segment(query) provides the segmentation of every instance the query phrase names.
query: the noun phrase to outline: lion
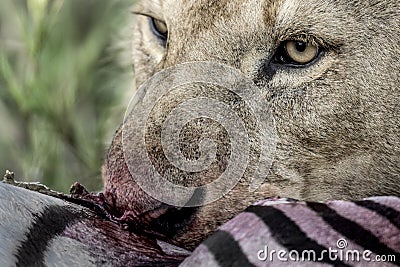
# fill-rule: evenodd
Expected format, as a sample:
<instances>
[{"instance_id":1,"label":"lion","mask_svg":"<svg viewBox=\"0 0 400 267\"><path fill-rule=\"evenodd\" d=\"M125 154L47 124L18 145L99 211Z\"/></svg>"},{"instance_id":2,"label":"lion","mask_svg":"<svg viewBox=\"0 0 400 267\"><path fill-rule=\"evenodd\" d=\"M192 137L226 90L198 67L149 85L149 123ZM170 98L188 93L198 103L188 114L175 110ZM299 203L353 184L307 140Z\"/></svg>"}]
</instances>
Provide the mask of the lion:
<instances>
[{"instance_id":1,"label":"lion","mask_svg":"<svg viewBox=\"0 0 400 267\"><path fill-rule=\"evenodd\" d=\"M314 201L323 201L333 199L353 200L380 195L400 195L400 30L400 3L396 0L381 1L315 0L143 0L136 4L133 13L138 15L133 31L133 61L136 84L138 88L157 73L180 64L191 62L215 62L235 68L252 81L262 93L274 120L276 132L276 149L270 170L264 182L253 192L248 190L249 180L245 174L234 188L217 201L199 207L175 207L167 205L147 194L136 182L125 160L123 140L123 126L116 132L103 167L104 192L108 205L114 207L120 215L128 212L147 218L153 230L168 238L171 242L187 249L193 249L219 226L256 201L275 196ZM222 129L202 121L201 134L224 136ZM198 182L178 174L170 176L171 181L187 185ZM185 145L181 151L189 158L196 158L198 148ZM150 137L149 152L162 153ZM195 124L185 138L196 140ZM217 164L211 172L220 173L225 167ZM185 96L185 90L179 90L171 99ZM161 169L168 164L164 158L156 165ZM162 109L171 109L172 102L163 102ZM226 145L228 139L221 137L220 145ZM195 178L207 180L213 175ZM130 140L134 143L142 140Z\"/></svg>"}]
</instances>

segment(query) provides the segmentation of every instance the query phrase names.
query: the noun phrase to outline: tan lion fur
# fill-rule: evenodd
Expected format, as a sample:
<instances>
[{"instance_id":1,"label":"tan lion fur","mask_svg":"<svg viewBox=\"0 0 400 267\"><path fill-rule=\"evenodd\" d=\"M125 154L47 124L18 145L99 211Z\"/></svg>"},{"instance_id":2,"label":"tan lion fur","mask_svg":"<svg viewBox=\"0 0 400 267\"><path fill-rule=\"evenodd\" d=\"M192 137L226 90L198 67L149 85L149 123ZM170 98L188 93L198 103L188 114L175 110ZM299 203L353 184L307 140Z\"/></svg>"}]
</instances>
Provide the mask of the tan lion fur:
<instances>
[{"instance_id":1,"label":"tan lion fur","mask_svg":"<svg viewBox=\"0 0 400 267\"><path fill-rule=\"evenodd\" d=\"M228 194L218 201L201 208L182 230L172 237L173 241L188 248L192 248L217 227L255 201L273 196L278 196L309 200L354 199L377 195L400 195L400 2L396 0L228 0L143 0L135 7L135 11L166 21L169 33L166 49L150 30L148 16L138 16L134 30L133 47L133 58L137 87L142 84L158 71L177 64L192 61L214 61L235 67L255 82L264 93L274 115L278 137L278 147L271 171L265 182L256 192L249 193L247 181L242 181ZM121 145L121 129L114 138L104 169L105 191L111 202L120 210L139 210L143 212L156 208L159 204L141 191L131 178L124 161ZM272 71L267 67L281 41L299 38L315 41L326 48L326 53L313 65L303 68L282 68Z\"/></svg>"}]
</instances>

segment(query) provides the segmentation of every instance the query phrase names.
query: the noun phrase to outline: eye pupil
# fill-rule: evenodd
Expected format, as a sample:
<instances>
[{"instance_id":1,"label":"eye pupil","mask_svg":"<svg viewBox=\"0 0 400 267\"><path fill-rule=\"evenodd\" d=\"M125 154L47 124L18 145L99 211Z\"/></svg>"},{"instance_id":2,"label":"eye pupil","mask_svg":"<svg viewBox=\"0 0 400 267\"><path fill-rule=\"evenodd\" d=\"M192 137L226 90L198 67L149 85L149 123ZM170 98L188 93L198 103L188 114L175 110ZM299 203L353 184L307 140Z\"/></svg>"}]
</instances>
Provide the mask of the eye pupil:
<instances>
[{"instance_id":1,"label":"eye pupil","mask_svg":"<svg viewBox=\"0 0 400 267\"><path fill-rule=\"evenodd\" d=\"M297 41L295 44L296 50L300 52L304 52L307 48L307 44L303 42Z\"/></svg>"}]
</instances>

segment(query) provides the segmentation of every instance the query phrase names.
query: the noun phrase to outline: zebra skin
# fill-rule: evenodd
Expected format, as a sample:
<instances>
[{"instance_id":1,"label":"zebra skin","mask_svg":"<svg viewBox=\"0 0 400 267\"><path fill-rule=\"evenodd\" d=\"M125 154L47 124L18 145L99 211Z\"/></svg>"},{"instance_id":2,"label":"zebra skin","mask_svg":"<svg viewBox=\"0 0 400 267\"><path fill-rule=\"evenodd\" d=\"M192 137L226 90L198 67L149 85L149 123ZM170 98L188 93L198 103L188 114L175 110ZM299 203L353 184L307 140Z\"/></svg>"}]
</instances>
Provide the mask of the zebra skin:
<instances>
[{"instance_id":1,"label":"zebra skin","mask_svg":"<svg viewBox=\"0 0 400 267\"><path fill-rule=\"evenodd\" d=\"M122 230L119 225L100 217L91 210L60 199L48 196L32 191L6 184L0 183L0 267L17 266L63 266L67 267L76 266L177 266L184 258L188 256L189 252L161 241L143 235Z\"/></svg>"},{"instance_id":2,"label":"zebra skin","mask_svg":"<svg viewBox=\"0 0 400 267\"><path fill-rule=\"evenodd\" d=\"M258 202L222 226L199 246L195 250L180 266L228 266L232 267L249 266L400 266L400 197L374 197L358 201L331 201L326 203L304 202L280 199L271 199Z\"/></svg>"},{"instance_id":3,"label":"zebra skin","mask_svg":"<svg viewBox=\"0 0 400 267\"><path fill-rule=\"evenodd\" d=\"M186 250L144 235L123 230L119 225L101 217L90 209L56 198L6 184L0 183L0 266L165 266L261 266L400 266L400 199L396 197L378 197L357 201L333 201L325 203L303 202L284 199L271 199L258 202L222 226L191 253ZM347 260L344 256L348 251L365 253L370 261L366 261L360 253L360 259ZM324 252L330 248L337 251L335 258ZM374 262L377 256L385 256L386 262ZM287 253L278 256L282 251ZM314 252L316 259L312 259Z\"/></svg>"}]
</instances>

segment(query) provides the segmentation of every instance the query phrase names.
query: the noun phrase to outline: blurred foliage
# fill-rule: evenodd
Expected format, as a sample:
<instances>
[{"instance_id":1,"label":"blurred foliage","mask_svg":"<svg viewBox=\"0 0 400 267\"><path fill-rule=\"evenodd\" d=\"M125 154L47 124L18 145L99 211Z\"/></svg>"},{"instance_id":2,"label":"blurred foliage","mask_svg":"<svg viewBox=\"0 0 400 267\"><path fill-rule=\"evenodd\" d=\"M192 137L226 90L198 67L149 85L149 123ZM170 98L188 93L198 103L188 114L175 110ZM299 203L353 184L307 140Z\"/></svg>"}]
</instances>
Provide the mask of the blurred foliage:
<instances>
[{"instance_id":1,"label":"blurred foliage","mask_svg":"<svg viewBox=\"0 0 400 267\"><path fill-rule=\"evenodd\" d=\"M130 18L129 7L133 4L133 0L0 0L0 169L3 174L7 168L16 172L16 177L41 182L56 190L67 191L74 181L79 181L92 190L101 190L101 165L106 155L106 150L113 133L122 121L124 109L123 100L131 90L132 80L129 45L130 33Z\"/></svg>"}]
</instances>

